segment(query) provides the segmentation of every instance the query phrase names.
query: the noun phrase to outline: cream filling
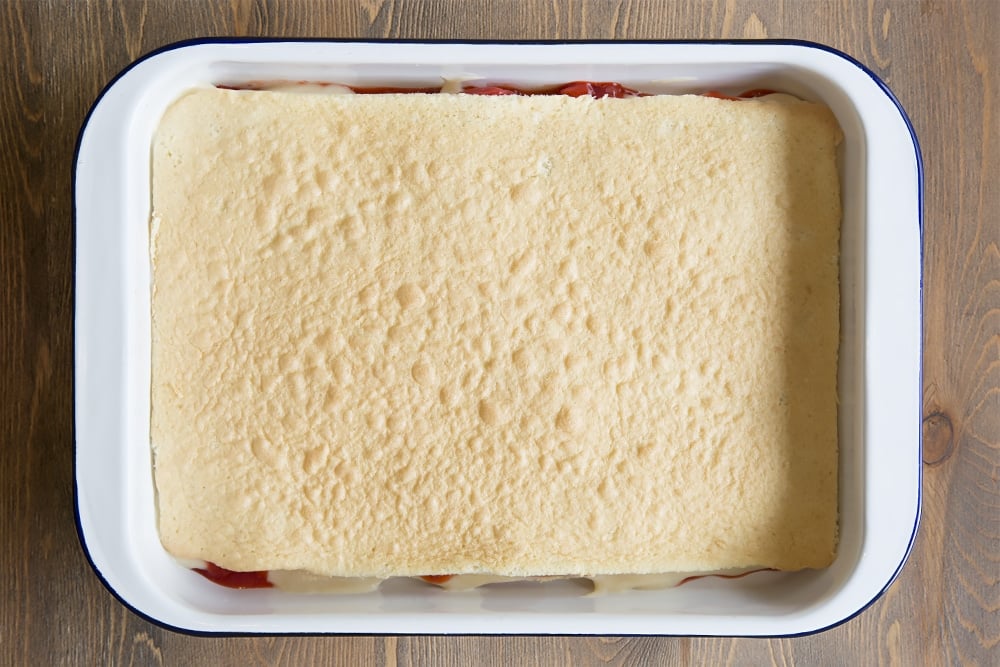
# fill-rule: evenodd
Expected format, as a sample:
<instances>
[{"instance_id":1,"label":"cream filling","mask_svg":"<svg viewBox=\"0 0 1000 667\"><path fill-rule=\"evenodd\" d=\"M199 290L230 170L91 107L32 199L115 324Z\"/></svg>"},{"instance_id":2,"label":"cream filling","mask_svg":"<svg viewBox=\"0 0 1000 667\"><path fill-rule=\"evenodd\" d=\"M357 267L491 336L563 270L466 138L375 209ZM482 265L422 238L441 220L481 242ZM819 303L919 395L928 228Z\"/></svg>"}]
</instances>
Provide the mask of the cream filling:
<instances>
[{"instance_id":1,"label":"cream filling","mask_svg":"<svg viewBox=\"0 0 1000 667\"><path fill-rule=\"evenodd\" d=\"M561 580L575 580L588 581L593 585L592 595L614 594L635 590L657 590L676 587L689 578L707 576L735 577L753 572L762 568L749 568L722 570L711 572L687 572L578 576L511 577L487 574L458 574L439 584L430 584L448 591L469 591L488 585L527 581L538 582ZM304 571L269 571L268 580L279 590L297 593L313 593L346 594L371 592L377 589L384 579L372 578L328 577Z\"/></svg>"},{"instance_id":2,"label":"cream filling","mask_svg":"<svg viewBox=\"0 0 1000 667\"><path fill-rule=\"evenodd\" d=\"M268 572L268 581L276 588L285 592L319 594L350 594L365 593L375 591L384 580L379 578L343 577L332 577L315 574L304 570L273 570Z\"/></svg>"},{"instance_id":3,"label":"cream filling","mask_svg":"<svg viewBox=\"0 0 1000 667\"><path fill-rule=\"evenodd\" d=\"M254 90L263 90L277 92L309 94L350 95L356 94L351 88L342 85L336 84L297 82L279 82L281 83L266 84Z\"/></svg>"},{"instance_id":4,"label":"cream filling","mask_svg":"<svg viewBox=\"0 0 1000 667\"><path fill-rule=\"evenodd\" d=\"M593 587L592 595L614 594L634 590L657 590L676 587L687 579L706 576L737 577L763 569L757 567L713 571L579 576L555 576L515 577L475 573L454 575L444 583L432 584L418 577L412 578L448 591L470 591L487 585L519 582L541 582L561 580L589 581ZM318 574L304 570L269 570L267 579L276 589L291 593L314 594L356 594L374 592L387 579L367 577L337 577ZM179 563L189 569L206 567L204 562L178 559Z\"/></svg>"}]
</instances>

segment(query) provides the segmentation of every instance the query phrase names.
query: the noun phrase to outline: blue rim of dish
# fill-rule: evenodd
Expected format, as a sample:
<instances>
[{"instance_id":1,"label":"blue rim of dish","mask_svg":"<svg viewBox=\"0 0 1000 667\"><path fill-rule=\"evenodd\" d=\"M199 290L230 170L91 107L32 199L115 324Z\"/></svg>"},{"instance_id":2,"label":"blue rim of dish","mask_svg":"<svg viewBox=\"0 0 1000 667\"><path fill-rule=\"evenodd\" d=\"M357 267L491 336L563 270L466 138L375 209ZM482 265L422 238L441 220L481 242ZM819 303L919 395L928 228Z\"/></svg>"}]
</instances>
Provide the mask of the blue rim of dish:
<instances>
[{"instance_id":1,"label":"blue rim of dish","mask_svg":"<svg viewBox=\"0 0 1000 667\"><path fill-rule=\"evenodd\" d=\"M796 46L824 51L845 60L866 74L895 106L911 137L917 173L917 217L919 254L918 283L919 300L918 309L922 329L924 305L923 272L924 238L924 174L922 153L914 127L904 108L885 82L868 67L850 55L827 45L806 40L788 39L746 40L741 39L653 40L493 40L471 39L392 39L240 37L206 37L174 42L155 49L139 57L114 76L100 92L86 114L75 144L72 175L73 209L72 241L74 249L74 267L76 260L77 205L76 200L78 159L83 136L93 114L108 91L127 73L143 62L164 53L196 45L216 45L287 43L376 44L459 44L505 46L530 45L683 45ZM74 415L73 496L75 525L81 548L90 566L104 587L124 606L141 618L159 627L186 635L201 637L255 637L278 636L288 637L337 636L396 636L400 633L372 632L254 632L212 631L196 630L172 625L149 615L126 601L107 580L91 556L80 520L79 483L76 472L77 439L75 435L76 414L76 349L74 341L73 407ZM843 625L863 613L882 596L896 580L912 553L922 514L922 428L918 433L916 448L918 463L916 515L910 537L902 557L892 574L882 587L870 600L846 617L823 627L796 633L768 635L628 634L605 635L590 633L569 634L551 633L461 633L448 636L554 636L676 637L793 638L814 635ZM923 385L923 338L921 334L918 351L920 357L918 382ZM74 279L74 297L73 338L76 342L76 285ZM407 636L441 636L446 633L407 633Z\"/></svg>"}]
</instances>

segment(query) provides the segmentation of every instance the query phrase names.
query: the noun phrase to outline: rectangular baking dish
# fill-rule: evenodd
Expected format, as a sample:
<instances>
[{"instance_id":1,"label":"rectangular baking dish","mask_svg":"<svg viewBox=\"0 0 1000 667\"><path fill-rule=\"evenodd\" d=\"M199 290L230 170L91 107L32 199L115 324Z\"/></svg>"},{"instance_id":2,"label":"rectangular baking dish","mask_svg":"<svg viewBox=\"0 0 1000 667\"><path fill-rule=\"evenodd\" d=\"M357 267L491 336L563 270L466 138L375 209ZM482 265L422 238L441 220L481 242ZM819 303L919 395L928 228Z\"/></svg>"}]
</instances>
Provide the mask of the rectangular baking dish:
<instances>
[{"instance_id":1,"label":"rectangular baking dish","mask_svg":"<svg viewBox=\"0 0 1000 667\"><path fill-rule=\"evenodd\" d=\"M802 42L510 43L445 43L238 40L190 42L167 47L134 63L106 88L92 109L80 136L75 167L76 282L75 361L75 483L78 530L85 552L105 586L135 612L162 625L190 633L363 633L606 634L784 636L815 632L852 618L881 594L902 567L917 529L920 504L921 305L922 181L919 148L906 115L882 81L856 61L825 46ZM706 578L673 589L592 596L571 582L495 586L452 594L410 581L389 581L376 593L345 596L291 594L271 589L242 591L220 588L179 565L163 551L157 535L149 440L150 322L148 236L151 140L162 112L183 91L195 86L275 80L335 82L354 85L435 86L447 78L535 87L579 80L616 81L645 91L667 93L773 88L830 105L842 127L841 343L839 379L840 483L840 546L836 562L826 570L791 573L764 572L733 580Z\"/></svg>"}]
</instances>

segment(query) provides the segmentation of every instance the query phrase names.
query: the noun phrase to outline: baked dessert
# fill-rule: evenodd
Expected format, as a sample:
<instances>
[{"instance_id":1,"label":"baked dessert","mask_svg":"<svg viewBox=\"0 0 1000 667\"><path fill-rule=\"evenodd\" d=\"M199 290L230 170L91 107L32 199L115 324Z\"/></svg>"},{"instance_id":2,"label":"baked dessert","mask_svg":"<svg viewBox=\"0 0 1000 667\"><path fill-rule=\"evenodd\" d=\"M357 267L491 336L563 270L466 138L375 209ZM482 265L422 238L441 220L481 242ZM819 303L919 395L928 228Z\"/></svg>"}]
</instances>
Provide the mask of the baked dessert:
<instances>
[{"instance_id":1,"label":"baked dessert","mask_svg":"<svg viewBox=\"0 0 1000 667\"><path fill-rule=\"evenodd\" d=\"M639 575L758 568L820 568L831 564L837 541L837 402L839 193L835 151L841 132L828 108L779 94L741 102L693 95L612 98L427 94L318 95L206 88L188 92L166 111L152 151L152 441L161 541L171 554L237 571L288 571L377 582L389 576L482 575L503 577Z\"/></svg>"}]
</instances>

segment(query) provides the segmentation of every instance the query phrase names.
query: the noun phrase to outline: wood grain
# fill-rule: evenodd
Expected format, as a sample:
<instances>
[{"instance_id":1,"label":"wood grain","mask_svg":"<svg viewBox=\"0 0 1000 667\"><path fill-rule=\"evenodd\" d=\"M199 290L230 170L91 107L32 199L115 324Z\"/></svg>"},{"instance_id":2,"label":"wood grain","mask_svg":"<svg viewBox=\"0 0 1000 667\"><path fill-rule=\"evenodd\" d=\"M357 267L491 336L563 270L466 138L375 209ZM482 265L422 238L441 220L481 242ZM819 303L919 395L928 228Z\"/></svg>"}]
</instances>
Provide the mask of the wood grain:
<instances>
[{"instance_id":1,"label":"wood grain","mask_svg":"<svg viewBox=\"0 0 1000 667\"><path fill-rule=\"evenodd\" d=\"M1000 662L1000 178L998 106L1000 85L1000 4L994 0L737 0L654 2L635 0L565 1L289 0L7 0L0 4L0 392L0 568L9 582L0 598L0 664L291 665L322 663L393 665L428 664L791 664L994 665ZM487 637L192 638L161 629L126 610L98 583L77 542L72 503L72 253L71 166L76 136L91 102L118 71L139 55L173 41L206 35L527 39L801 38L825 42L858 58L888 82L910 115L922 144L925 167L924 502L922 524L913 555L895 585L865 613L826 633L798 639Z\"/></svg>"}]
</instances>

